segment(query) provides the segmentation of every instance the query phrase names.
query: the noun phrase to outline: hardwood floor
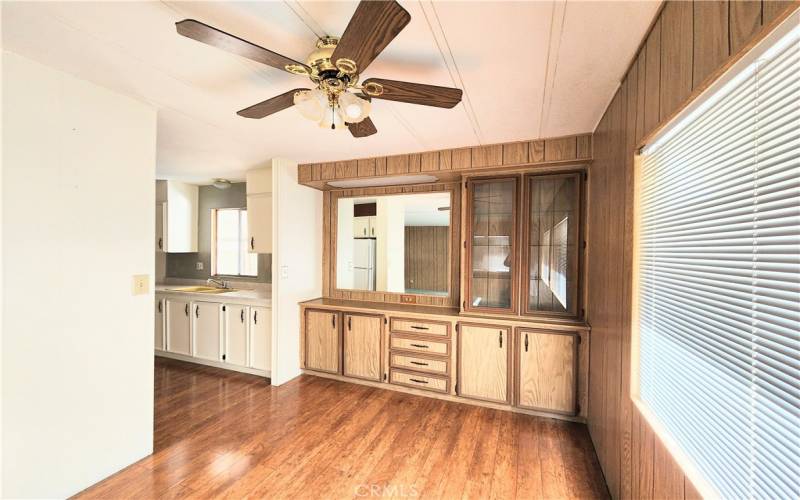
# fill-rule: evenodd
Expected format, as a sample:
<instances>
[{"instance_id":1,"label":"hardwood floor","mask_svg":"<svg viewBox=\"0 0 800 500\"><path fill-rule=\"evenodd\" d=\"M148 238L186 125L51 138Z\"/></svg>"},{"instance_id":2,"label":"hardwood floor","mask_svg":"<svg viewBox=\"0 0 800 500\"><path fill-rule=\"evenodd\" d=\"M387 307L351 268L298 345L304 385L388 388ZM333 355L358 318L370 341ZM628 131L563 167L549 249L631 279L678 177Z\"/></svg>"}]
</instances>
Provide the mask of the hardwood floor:
<instances>
[{"instance_id":1,"label":"hardwood floor","mask_svg":"<svg viewBox=\"0 0 800 500\"><path fill-rule=\"evenodd\" d=\"M378 496L441 498L608 498L608 492L585 426L444 401L304 375L280 387L271 387L261 378L157 357L155 363L155 453L78 494L77 498L344 498Z\"/></svg>"}]
</instances>

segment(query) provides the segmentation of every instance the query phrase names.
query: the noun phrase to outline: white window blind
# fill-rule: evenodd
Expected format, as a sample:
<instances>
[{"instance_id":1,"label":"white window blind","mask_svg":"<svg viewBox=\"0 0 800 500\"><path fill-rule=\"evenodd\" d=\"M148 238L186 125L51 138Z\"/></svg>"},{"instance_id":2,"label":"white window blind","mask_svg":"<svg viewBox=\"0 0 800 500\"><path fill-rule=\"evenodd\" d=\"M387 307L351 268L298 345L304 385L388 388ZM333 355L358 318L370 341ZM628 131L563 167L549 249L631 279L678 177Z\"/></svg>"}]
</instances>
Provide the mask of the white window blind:
<instances>
[{"instance_id":1,"label":"white window blind","mask_svg":"<svg viewBox=\"0 0 800 500\"><path fill-rule=\"evenodd\" d=\"M703 99L702 103L642 153L639 174L637 259L638 263L638 399L704 480L723 498L800 498L800 30L795 28L759 47L761 56Z\"/></svg>"}]
</instances>

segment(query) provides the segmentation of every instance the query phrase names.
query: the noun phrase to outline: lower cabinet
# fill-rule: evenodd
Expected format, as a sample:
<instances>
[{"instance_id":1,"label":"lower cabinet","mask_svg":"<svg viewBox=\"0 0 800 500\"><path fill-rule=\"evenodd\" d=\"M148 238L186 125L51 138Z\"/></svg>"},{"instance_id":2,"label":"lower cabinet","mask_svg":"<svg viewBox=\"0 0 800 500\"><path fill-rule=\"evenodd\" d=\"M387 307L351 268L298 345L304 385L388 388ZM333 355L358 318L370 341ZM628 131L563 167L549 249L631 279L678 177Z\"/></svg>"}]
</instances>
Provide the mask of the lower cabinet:
<instances>
[{"instance_id":1,"label":"lower cabinet","mask_svg":"<svg viewBox=\"0 0 800 500\"><path fill-rule=\"evenodd\" d=\"M305 312L305 368L330 373L340 373L340 344L339 333L340 321L338 312L308 309Z\"/></svg>"},{"instance_id":2,"label":"lower cabinet","mask_svg":"<svg viewBox=\"0 0 800 500\"><path fill-rule=\"evenodd\" d=\"M574 332L559 332L520 328L516 328L515 379L515 405L521 408L547 411L571 415L577 414L577 368L579 335Z\"/></svg>"},{"instance_id":3,"label":"lower cabinet","mask_svg":"<svg viewBox=\"0 0 800 500\"><path fill-rule=\"evenodd\" d=\"M509 402L509 359L511 338L510 327L480 324L460 323L458 339L458 371L457 394L464 397L494 402L505 403Z\"/></svg>"},{"instance_id":4,"label":"lower cabinet","mask_svg":"<svg viewBox=\"0 0 800 500\"><path fill-rule=\"evenodd\" d=\"M203 359L215 361L220 361L222 358L222 339L221 335L222 329L222 322L221 312L223 306L217 303L203 302L194 302L192 305L193 356Z\"/></svg>"},{"instance_id":5,"label":"lower cabinet","mask_svg":"<svg viewBox=\"0 0 800 500\"><path fill-rule=\"evenodd\" d=\"M384 321L383 316L358 314L343 314L343 375L370 380L378 381L382 380L383 327Z\"/></svg>"},{"instance_id":6,"label":"lower cabinet","mask_svg":"<svg viewBox=\"0 0 800 500\"><path fill-rule=\"evenodd\" d=\"M157 350L164 350L166 341L165 334L165 301L161 298L156 298L155 303L155 314L154 337L154 348Z\"/></svg>"},{"instance_id":7,"label":"lower cabinet","mask_svg":"<svg viewBox=\"0 0 800 500\"><path fill-rule=\"evenodd\" d=\"M192 355L191 334L190 307L190 301L175 299L165 299L167 319L166 322L166 350L173 353L188 355Z\"/></svg>"},{"instance_id":8,"label":"lower cabinet","mask_svg":"<svg viewBox=\"0 0 800 500\"><path fill-rule=\"evenodd\" d=\"M243 367L248 367L250 309L248 306L236 305L226 305L226 309L224 312L225 338L224 355L224 362Z\"/></svg>"},{"instance_id":9,"label":"lower cabinet","mask_svg":"<svg viewBox=\"0 0 800 500\"><path fill-rule=\"evenodd\" d=\"M264 307L258 307L252 306L250 310L249 339L249 367L262 370L270 370L271 350L271 309Z\"/></svg>"}]
</instances>

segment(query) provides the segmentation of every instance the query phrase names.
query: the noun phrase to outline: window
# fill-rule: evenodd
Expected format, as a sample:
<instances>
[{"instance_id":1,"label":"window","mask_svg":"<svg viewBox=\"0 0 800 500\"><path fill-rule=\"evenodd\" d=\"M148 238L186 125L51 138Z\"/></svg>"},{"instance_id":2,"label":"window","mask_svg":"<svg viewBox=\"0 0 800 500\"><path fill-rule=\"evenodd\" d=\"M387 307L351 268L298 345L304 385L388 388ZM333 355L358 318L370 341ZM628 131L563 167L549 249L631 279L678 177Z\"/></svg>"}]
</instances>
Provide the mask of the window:
<instances>
[{"instance_id":1,"label":"window","mask_svg":"<svg viewBox=\"0 0 800 500\"><path fill-rule=\"evenodd\" d=\"M243 209L214 209L212 215L213 219L213 247L214 253L212 260L214 267L212 271L212 275L239 276L249 276L254 277L258 275L257 254L248 252L248 244L247 211Z\"/></svg>"},{"instance_id":2,"label":"window","mask_svg":"<svg viewBox=\"0 0 800 500\"><path fill-rule=\"evenodd\" d=\"M633 383L635 401L678 459L709 493L724 498L797 498L800 471L800 125L800 30L795 17L793 26L784 25L722 79L641 154L637 167L635 297L634 322L638 356Z\"/></svg>"}]
</instances>

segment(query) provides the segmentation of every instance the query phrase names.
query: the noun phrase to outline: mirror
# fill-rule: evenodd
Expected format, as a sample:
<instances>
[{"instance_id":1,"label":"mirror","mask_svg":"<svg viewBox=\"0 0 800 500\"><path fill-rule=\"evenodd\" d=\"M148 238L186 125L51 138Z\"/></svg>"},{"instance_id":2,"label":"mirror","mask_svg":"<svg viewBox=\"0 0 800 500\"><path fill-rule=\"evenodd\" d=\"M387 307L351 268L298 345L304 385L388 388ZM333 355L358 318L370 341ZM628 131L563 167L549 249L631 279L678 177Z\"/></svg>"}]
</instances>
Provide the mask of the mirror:
<instances>
[{"instance_id":1,"label":"mirror","mask_svg":"<svg viewBox=\"0 0 800 500\"><path fill-rule=\"evenodd\" d=\"M448 296L449 290L451 203L451 192L433 192L338 199L337 211L336 258L336 287L340 289L360 290L441 296Z\"/></svg>"}]
</instances>

